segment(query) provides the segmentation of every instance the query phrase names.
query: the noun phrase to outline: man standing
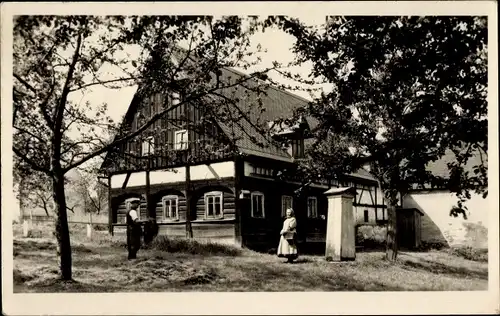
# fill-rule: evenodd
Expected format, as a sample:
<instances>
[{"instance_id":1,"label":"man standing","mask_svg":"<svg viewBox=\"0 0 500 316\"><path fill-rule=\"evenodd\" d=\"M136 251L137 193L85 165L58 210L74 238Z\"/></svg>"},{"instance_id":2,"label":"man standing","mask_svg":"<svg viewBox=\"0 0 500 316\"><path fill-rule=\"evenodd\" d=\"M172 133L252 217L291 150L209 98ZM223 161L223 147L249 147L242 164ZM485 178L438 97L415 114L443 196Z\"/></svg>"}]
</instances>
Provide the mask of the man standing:
<instances>
[{"instance_id":1,"label":"man standing","mask_svg":"<svg viewBox=\"0 0 500 316\"><path fill-rule=\"evenodd\" d=\"M142 234L141 223L138 218L140 217L137 212L140 202L140 198L131 198L127 200L127 201L130 206L130 209L127 213L126 219L127 223L127 239L128 255L128 259L136 259L136 255L141 245L141 236Z\"/></svg>"}]
</instances>

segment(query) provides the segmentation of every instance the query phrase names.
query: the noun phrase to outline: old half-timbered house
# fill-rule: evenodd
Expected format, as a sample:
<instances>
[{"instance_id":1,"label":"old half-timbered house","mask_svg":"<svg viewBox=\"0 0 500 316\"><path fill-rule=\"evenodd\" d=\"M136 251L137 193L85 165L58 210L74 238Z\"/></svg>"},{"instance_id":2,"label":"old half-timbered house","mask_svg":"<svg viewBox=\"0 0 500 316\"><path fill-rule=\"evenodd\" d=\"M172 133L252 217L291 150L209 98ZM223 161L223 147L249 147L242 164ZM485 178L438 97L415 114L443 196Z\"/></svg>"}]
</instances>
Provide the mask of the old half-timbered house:
<instances>
[{"instance_id":1,"label":"old half-timbered house","mask_svg":"<svg viewBox=\"0 0 500 316\"><path fill-rule=\"evenodd\" d=\"M150 132L146 131L139 137L122 145L113 153L108 154L101 168L106 171L110 186L110 208L109 222L111 233L116 226L125 226L126 199L133 196L141 198L140 217L148 216L146 199L153 205L160 235L186 237L186 221L190 222L194 239L207 239L265 250L276 247L286 208L291 207L295 210L298 223L298 237L300 243L320 243L325 241L326 230L327 200L323 193L331 186L355 186L358 192L354 203L355 217L359 223L373 223L386 220L385 207L377 183L366 170L345 176L342 183L335 181L315 183L297 193L300 183L299 179L284 180L277 176L280 170L294 164L294 160L304 154L307 132L311 122L306 119L302 123L281 132L281 136L291 139L291 146L285 148L252 130L250 122L237 125L249 127L235 142L232 151L219 140L232 129L229 122L221 123L215 119L206 123L203 130L211 133L192 130L178 118L184 117L193 122L202 120L202 109L185 104L168 114L169 120L161 118ZM285 91L269 86L262 100L263 110L259 119L271 124L280 119L292 116L293 110L307 103L305 99ZM173 91L165 91L147 99L142 99L136 93L124 118L124 124L131 130L136 129L141 116L148 117L158 112L158 103L177 102L182 96ZM224 69L222 73L234 76L245 76L241 73L232 69ZM211 144L211 154L207 154L201 148ZM143 156L153 157L145 163L138 162ZM190 217L186 215L190 199ZM188 155L193 159L187 160Z\"/></svg>"}]
</instances>

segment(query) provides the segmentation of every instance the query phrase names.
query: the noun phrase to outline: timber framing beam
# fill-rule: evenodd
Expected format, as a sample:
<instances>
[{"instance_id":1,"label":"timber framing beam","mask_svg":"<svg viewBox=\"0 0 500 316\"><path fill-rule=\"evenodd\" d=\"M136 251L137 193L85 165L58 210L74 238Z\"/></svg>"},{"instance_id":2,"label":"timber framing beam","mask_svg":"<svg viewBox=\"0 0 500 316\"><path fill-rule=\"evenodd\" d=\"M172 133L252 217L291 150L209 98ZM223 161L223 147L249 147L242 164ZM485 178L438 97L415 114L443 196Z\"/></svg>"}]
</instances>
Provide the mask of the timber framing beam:
<instances>
[{"instance_id":1,"label":"timber framing beam","mask_svg":"<svg viewBox=\"0 0 500 316\"><path fill-rule=\"evenodd\" d=\"M213 167L209 164L206 164L207 167L214 176L216 180L217 179L220 180L221 178L217 173Z\"/></svg>"},{"instance_id":2,"label":"timber framing beam","mask_svg":"<svg viewBox=\"0 0 500 316\"><path fill-rule=\"evenodd\" d=\"M126 178L125 178L123 183L122 185L122 189L125 189L127 185L129 180L132 173L133 172L128 171L130 172L127 172Z\"/></svg>"}]
</instances>

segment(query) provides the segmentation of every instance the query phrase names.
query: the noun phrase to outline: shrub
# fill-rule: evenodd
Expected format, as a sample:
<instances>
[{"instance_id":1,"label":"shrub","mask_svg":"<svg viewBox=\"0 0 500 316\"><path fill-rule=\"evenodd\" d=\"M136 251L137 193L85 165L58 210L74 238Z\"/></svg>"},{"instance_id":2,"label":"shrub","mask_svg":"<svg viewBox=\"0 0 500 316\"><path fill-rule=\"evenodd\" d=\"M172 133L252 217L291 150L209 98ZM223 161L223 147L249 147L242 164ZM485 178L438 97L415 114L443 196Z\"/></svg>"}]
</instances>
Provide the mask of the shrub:
<instances>
[{"instance_id":1,"label":"shrub","mask_svg":"<svg viewBox=\"0 0 500 316\"><path fill-rule=\"evenodd\" d=\"M356 232L356 238L355 243L356 245L360 245L360 246L364 244L364 240L365 240L363 232L358 229Z\"/></svg>"},{"instance_id":2,"label":"shrub","mask_svg":"<svg viewBox=\"0 0 500 316\"><path fill-rule=\"evenodd\" d=\"M484 249L476 248L468 246L463 246L459 247L453 247L449 249L449 253L466 259L469 260L483 262L488 262L488 249Z\"/></svg>"},{"instance_id":3,"label":"shrub","mask_svg":"<svg viewBox=\"0 0 500 316\"><path fill-rule=\"evenodd\" d=\"M14 284L21 284L31 280L35 277L31 275L29 275L23 274L20 270L16 269L14 269L13 274L13 280Z\"/></svg>"},{"instance_id":4,"label":"shrub","mask_svg":"<svg viewBox=\"0 0 500 316\"><path fill-rule=\"evenodd\" d=\"M156 250L170 252L175 253L173 252L207 255L220 255L235 256L240 254L241 250L233 246L221 244L209 241L207 242L201 242L194 240L185 239L181 238L170 238L166 236L157 236L151 244L151 248Z\"/></svg>"},{"instance_id":5,"label":"shrub","mask_svg":"<svg viewBox=\"0 0 500 316\"><path fill-rule=\"evenodd\" d=\"M376 249L385 247L386 235L386 228L383 226L366 225L362 225L357 228L356 239L356 244L360 246L367 248L372 248Z\"/></svg>"},{"instance_id":6,"label":"shrub","mask_svg":"<svg viewBox=\"0 0 500 316\"><path fill-rule=\"evenodd\" d=\"M422 251L439 250L450 247L444 242L438 241L422 241L420 246L419 246L417 250Z\"/></svg>"},{"instance_id":7,"label":"shrub","mask_svg":"<svg viewBox=\"0 0 500 316\"><path fill-rule=\"evenodd\" d=\"M44 232L35 230L32 230L28 231L27 239L28 238L41 238L43 237L43 233Z\"/></svg>"},{"instance_id":8,"label":"shrub","mask_svg":"<svg viewBox=\"0 0 500 316\"><path fill-rule=\"evenodd\" d=\"M104 224L94 224L93 227L94 230L97 231L106 231L108 230L108 226Z\"/></svg>"}]
</instances>

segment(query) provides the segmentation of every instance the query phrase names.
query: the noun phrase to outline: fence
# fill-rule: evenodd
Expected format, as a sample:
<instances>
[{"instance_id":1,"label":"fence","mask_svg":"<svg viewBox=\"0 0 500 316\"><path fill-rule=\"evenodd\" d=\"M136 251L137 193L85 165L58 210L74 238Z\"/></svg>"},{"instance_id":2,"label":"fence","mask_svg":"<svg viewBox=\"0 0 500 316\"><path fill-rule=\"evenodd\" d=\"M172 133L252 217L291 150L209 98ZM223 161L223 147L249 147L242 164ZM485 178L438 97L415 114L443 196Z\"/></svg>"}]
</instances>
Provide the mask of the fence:
<instances>
[{"instance_id":1,"label":"fence","mask_svg":"<svg viewBox=\"0 0 500 316\"><path fill-rule=\"evenodd\" d=\"M87 235L88 238L92 238L92 234L95 229L99 226L106 225L108 224L108 214L93 214L89 213L87 214L68 214L68 224L82 224L86 225ZM31 215L25 215L21 220L23 227L23 236L28 237L33 229L34 225L47 223L54 222L55 218L53 216Z\"/></svg>"},{"instance_id":2,"label":"fence","mask_svg":"<svg viewBox=\"0 0 500 316\"><path fill-rule=\"evenodd\" d=\"M94 214L88 213L90 214L68 214L68 223L82 224L86 224L90 223L95 224L108 224L108 214ZM34 223L39 223L55 221L53 216L39 215L32 215L26 214L22 219L22 221L26 220L30 220Z\"/></svg>"}]
</instances>

